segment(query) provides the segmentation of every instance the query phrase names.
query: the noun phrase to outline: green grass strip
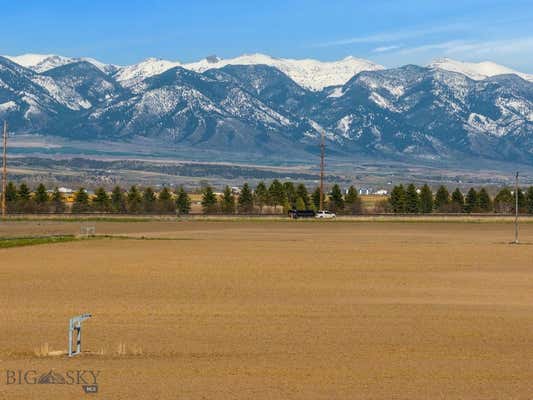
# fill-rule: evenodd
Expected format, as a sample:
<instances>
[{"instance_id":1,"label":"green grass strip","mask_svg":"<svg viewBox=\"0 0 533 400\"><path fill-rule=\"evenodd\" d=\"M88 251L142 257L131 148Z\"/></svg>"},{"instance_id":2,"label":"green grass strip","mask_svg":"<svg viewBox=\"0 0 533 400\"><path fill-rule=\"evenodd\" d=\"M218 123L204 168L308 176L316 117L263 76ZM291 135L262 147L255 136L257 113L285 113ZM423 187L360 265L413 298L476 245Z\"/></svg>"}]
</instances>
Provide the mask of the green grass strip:
<instances>
[{"instance_id":1,"label":"green grass strip","mask_svg":"<svg viewBox=\"0 0 533 400\"><path fill-rule=\"evenodd\" d=\"M57 236L35 237L24 237L4 238L0 238L0 248L7 248L27 246L54 243L59 243L75 241L79 239L72 235L65 235L61 236Z\"/></svg>"}]
</instances>

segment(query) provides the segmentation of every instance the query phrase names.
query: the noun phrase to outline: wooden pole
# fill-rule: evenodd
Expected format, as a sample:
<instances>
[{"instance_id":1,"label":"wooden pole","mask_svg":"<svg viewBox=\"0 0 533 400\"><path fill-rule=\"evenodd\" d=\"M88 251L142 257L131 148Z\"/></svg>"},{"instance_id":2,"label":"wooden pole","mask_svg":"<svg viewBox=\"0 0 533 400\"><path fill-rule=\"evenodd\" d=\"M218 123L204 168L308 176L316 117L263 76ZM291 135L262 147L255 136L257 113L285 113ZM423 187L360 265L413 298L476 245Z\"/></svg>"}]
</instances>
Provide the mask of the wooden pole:
<instances>
[{"instance_id":1,"label":"wooden pole","mask_svg":"<svg viewBox=\"0 0 533 400\"><path fill-rule=\"evenodd\" d=\"M1 204L2 210L2 217L6 217L6 203L7 201L6 197L7 181L7 121L4 121L3 132L3 160L2 183L2 200Z\"/></svg>"},{"instance_id":2,"label":"wooden pole","mask_svg":"<svg viewBox=\"0 0 533 400\"><path fill-rule=\"evenodd\" d=\"M515 242L513 243L518 244L519 242L519 229L518 225L519 211L518 190L519 192L519 172L516 172L515 189Z\"/></svg>"},{"instance_id":3,"label":"wooden pole","mask_svg":"<svg viewBox=\"0 0 533 400\"><path fill-rule=\"evenodd\" d=\"M320 195L319 208L320 210L324 210L324 178L325 156L325 136L323 131L321 134L321 152L320 173Z\"/></svg>"}]
</instances>

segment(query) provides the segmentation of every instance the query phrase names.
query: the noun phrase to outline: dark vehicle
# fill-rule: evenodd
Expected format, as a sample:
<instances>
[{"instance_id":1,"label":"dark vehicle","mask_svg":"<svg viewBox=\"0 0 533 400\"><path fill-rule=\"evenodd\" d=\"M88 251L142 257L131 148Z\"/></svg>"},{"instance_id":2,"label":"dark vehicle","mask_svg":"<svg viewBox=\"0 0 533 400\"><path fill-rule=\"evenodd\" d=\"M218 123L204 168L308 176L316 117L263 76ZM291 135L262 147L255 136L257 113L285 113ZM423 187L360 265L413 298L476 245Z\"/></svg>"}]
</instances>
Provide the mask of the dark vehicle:
<instances>
[{"instance_id":1,"label":"dark vehicle","mask_svg":"<svg viewBox=\"0 0 533 400\"><path fill-rule=\"evenodd\" d=\"M292 209L288 211L288 216L293 219L304 218L314 218L316 213L312 210L298 210Z\"/></svg>"}]
</instances>

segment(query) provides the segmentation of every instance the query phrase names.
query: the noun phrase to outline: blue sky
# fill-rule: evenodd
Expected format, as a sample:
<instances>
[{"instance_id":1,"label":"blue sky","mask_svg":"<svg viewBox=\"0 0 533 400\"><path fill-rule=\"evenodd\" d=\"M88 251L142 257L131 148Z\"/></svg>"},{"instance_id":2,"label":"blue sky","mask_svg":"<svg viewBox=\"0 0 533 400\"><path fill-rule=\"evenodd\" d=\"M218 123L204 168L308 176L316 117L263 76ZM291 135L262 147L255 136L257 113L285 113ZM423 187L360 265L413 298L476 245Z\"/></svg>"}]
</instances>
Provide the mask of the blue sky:
<instances>
[{"instance_id":1,"label":"blue sky","mask_svg":"<svg viewBox=\"0 0 533 400\"><path fill-rule=\"evenodd\" d=\"M309 57L324 60L336 60L350 55L369 59L390 67L409 63L424 64L437 57L448 57L466 61L490 60L533 74L533 0L515 0L504 1L484 0L463 1L401 0L348 1L344 0L263 0L190 1L146 0L108 0L16 1L0 0L2 13L0 54L16 55L31 52L93 57L108 63L131 64L151 56L188 62L215 54L225 58L247 53L261 52L275 56L299 58Z\"/></svg>"}]
</instances>

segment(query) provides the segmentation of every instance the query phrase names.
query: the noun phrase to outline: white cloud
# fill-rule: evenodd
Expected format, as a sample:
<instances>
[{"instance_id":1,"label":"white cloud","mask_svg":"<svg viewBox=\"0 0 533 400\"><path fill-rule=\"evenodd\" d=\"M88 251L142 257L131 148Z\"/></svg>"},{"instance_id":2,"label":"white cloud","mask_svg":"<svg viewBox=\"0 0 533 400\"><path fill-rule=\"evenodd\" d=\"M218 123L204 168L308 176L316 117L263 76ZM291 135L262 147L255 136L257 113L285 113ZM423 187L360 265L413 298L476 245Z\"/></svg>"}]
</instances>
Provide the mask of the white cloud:
<instances>
[{"instance_id":1,"label":"white cloud","mask_svg":"<svg viewBox=\"0 0 533 400\"><path fill-rule=\"evenodd\" d=\"M361 43L383 43L420 37L441 33L462 31L468 28L469 26L465 24L449 24L441 26L436 26L428 28L417 29L392 32L384 32L366 36L353 37L327 42L315 44L313 47L330 47Z\"/></svg>"},{"instance_id":2,"label":"white cloud","mask_svg":"<svg viewBox=\"0 0 533 400\"><path fill-rule=\"evenodd\" d=\"M381 46L376 48L372 50L372 52L377 53L387 52L399 49L402 47L398 45L391 45L389 46Z\"/></svg>"},{"instance_id":3,"label":"white cloud","mask_svg":"<svg viewBox=\"0 0 533 400\"><path fill-rule=\"evenodd\" d=\"M460 41L450 41L435 43L426 44L418 46L410 47L399 50L396 54L406 55L419 53L423 53L436 50L446 53L452 50L466 45L468 43L464 41Z\"/></svg>"},{"instance_id":4,"label":"white cloud","mask_svg":"<svg viewBox=\"0 0 533 400\"><path fill-rule=\"evenodd\" d=\"M466 55L470 57L475 56L492 56L508 54L514 54L520 52L526 54L533 52L533 37L524 37L520 38L515 38L487 41L469 41L459 40L428 44L402 49L396 52L396 54L406 55L413 54L431 52L436 50L446 55Z\"/></svg>"}]
</instances>

